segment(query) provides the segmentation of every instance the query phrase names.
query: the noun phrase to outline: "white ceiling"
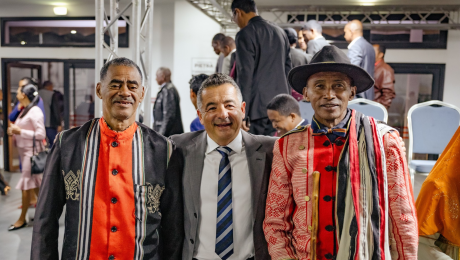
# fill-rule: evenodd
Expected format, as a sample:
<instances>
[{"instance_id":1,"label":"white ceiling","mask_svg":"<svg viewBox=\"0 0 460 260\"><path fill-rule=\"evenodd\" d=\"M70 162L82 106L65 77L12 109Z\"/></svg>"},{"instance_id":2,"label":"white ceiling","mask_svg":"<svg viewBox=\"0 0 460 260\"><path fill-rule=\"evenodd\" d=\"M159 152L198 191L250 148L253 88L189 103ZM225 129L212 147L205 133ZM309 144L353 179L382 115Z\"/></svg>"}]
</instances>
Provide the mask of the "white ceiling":
<instances>
[{"instance_id":1,"label":"white ceiling","mask_svg":"<svg viewBox=\"0 0 460 260\"><path fill-rule=\"evenodd\" d=\"M257 5L261 6L268 5L272 6L281 5L360 5L364 3L372 3L376 5L447 5L460 5L460 0L435 0L437 1L429 0L320 0L322 1L314 0L282 0L284 1L276 0L256 0ZM94 4L96 0L0 0L0 6L24 4L29 5L54 5L63 4L70 5ZM157 3L166 3L174 1L185 1L183 0L153 0ZM128 2L128 0L120 0L121 6ZM108 6L109 0L104 0Z\"/></svg>"}]
</instances>

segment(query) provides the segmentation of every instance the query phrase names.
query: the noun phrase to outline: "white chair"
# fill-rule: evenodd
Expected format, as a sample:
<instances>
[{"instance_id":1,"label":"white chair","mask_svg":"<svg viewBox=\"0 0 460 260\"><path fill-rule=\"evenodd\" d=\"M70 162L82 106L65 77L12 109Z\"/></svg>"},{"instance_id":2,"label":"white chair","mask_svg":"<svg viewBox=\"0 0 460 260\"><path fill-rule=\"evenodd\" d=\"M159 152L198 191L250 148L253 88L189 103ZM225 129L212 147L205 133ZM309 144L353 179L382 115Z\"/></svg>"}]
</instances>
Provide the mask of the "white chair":
<instances>
[{"instance_id":1,"label":"white chair","mask_svg":"<svg viewBox=\"0 0 460 260\"><path fill-rule=\"evenodd\" d=\"M314 111L312 107L310 102L308 102L301 100L303 101L299 101L299 103L301 115L302 118L308 120L311 124L313 116L314 115Z\"/></svg>"},{"instance_id":2,"label":"white chair","mask_svg":"<svg viewBox=\"0 0 460 260\"><path fill-rule=\"evenodd\" d=\"M408 122L409 138L408 163L411 176L412 185L415 185L414 182L415 173L429 173L437 161L431 160L412 160L413 153L430 154L441 154L453 136L460 124L460 109L453 105L436 100L426 102L414 105L409 109L407 117Z\"/></svg>"},{"instance_id":3,"label":"white chair","mask_svg":"<svg viewBox=\"0 0 460 260\"><path fill-rule=\"evenodd\" d=\"M388 118L388 114L387 110L384 106L377 102L362 98L358 98L353 100L348 103L348 108L350 108L362 113L363 114L374 118L377 120L387 123Z\"/></svg>"}]
</instances>

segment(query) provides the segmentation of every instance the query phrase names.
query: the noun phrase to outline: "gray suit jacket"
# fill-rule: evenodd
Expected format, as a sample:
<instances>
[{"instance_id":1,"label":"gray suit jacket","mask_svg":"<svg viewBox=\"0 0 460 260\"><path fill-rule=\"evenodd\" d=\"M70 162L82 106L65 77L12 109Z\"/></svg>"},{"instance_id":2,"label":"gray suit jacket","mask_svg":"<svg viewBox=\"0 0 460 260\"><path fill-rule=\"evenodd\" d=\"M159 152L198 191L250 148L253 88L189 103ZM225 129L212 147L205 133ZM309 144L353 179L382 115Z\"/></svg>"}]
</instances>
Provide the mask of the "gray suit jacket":
<instances>
[{"instance_id":1,"label":"gray suit jacket","mask_svg":"<svg viewBox=\"0 0 460 260\"><path fill-rule=\"evenodd\" d=\"M313 55L313 56L318 52L325 46L329 46L330 45L326 40L324 37L320 37L320 38L308 41L307 46L307 53Z\"/></svg>"},{"instance_id":2,"label":"gray suit jacket","mask_svg":"<svg viewBox=\"0 0 460 260\"><path fill-rule=\"evenodd\" d=\"M312 56L311 54L308 54L299 49L291 48L290 55L292 64L292 68L310 63Z\"/></svg>"},{"instance_id":3,"label":"gray suit jacket","mask_svg":"<svg viewBox=\"0 0 460 260\"><path fill-rule=\"evenodd\" d=\"M198 131L179 135L175 135L170 137L176 144L176 148L183 157L184 161L183 178L184 214L184 221L185 237L182 256L182 260L191 260L193 257L193 251L199 246L196 242L198 238L198 225L200 217L200 191L201 181L207 144L206 139L207 135L205 131ZM263 230L263 221L265 217L266 196L267 194L273 156L273 149L276 138L264 136L253 135L242 131L242 137L245 147L252 189L252 194L247 194L253 198L253 238L255 250L255 259L260 260L267 260L271 259L268 249ZM210 212L207 214L216 214Z\"/></svg>"},{"instance_id":4,"label":"gray suit jacket","mask_svg":"<svg viewBox=\"0 0 460 260\"><path fill-rule=\"evenodd\" d=\"M266 107L273 97L279 94L289 94L290 90L288 86L287 76L292 66L290 58L290 46L286 35L283 30L275 24L264 20L261 16L256 16L249 21L247 26L242 29L237 33L235 41L237 50L236 55L237 85L241 88L243 99L247 104L246 109L246 113L251 120L255 120L268 117Z\"/></svg>"},{"instance_id":5,"label":"gray suit jacket","mask_svg":"<svg viewBox=\"0 0 460 260\"><path fill-rule=\"evenodd\" d=\"M362 36L348 49L348 56L352 64L356 65L362 68L366 71L374 78L375 54L373 46L366 40ZM365 98L370 100L374 100L374 86L368 90L364 92L357 95L359 97Z\"/></svg>"}]
</instances>

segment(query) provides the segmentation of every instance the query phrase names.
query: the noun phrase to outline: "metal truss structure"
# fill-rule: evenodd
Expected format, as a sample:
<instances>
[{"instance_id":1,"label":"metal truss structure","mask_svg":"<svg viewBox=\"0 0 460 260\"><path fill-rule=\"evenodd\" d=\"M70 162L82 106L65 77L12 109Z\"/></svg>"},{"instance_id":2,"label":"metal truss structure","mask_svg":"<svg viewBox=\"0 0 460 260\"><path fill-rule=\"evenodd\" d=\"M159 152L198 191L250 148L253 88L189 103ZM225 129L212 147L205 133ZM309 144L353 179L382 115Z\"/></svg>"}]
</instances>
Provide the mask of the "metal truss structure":
<instances>
[{"instance_id":1,"label":"metal truss structure","mask_svg":"<svg viewBox=\"0 0 460 260\"><path fill-rule=\"evenodd\" d=\"M233 0L186 0L191 4L197 8L201 11L206 15L215 21L220 24L223 30L234 29L238 26L232 22L231 9L231 4Z\"/></svg>"},{"instance_id":2,"label":"metal truss structure","mask_svg":"<svg viewBox=\"0 0 460 260\"><path fill-rule=\"evenodd\" d=\"M355 19L356 15L360 15L360 19L366 29L393 28L398 29L428 29L439 30L460 29L460 5L450 5L446 6L433 5L429 6L259 6L258 11L261 16L275 17L271 21L276 23L282 27L300 27L303 22L313 15L316 19L321 21L323 26L342 28L351 20ZM231 0L186 0L208 16L212 18L222 26L223 30L237 27L231 20ZM436 19L432 19L433 15L435 15Z\"/></svg>"},{"instance_id":3,"label":"metal truss structure","mask_svg":"<svg viewBox=\"0 0 460 260\"><path fill-rule=\"evenodd\" d=\"M96 0L96 20L95 45L96 49L95 70L96 68L95 79L96 83L100 81L99 70L104 66L104 48L109 52L106 62L118 57L118 25L117 21L122 18L130 27L131 33L130 37L131 39L132 59L141 69L143 76L143 84L146 89L143 103L144 119L144 124L148 126L152 126L151 117L152 105L150 99L155 73L153 66L153 48L152 44L146 44L153 42L153 16L154 0L144 0L144 4L139 0L129 0L124 7L120 9L120 0L110 0L110 11L106 12L104 5L104 0ZM102 117L102 101L95 97L95 117ZM110 39L110 46L104 40L104 34L108 32ZM131 7L132 14L129 20L126 14ZM137 110L136 121L138 119L141 106ZM141 41L145 41L143 45Z\"/></svg>"},{"instance_id":4,"label":"metal truss structure","mask_svg":"<svg viewBox=\"0 0 460 260\"><path fill-rule=\"evenodd\" d=\"M322 22L322 27L333 27L342 28L351 20L356 19L357 15L362 22L365 29L393 28L398 29L426 29L439 30L460 29L460 5L452 6L436 6L431 6L262 6L258 11L262 16L267 13L271 13L275 18L273 22L278 23L281 27L294 26L300 26L300 24L308 19L307 17L311 17Z\"/></svg>"}]
</instances>

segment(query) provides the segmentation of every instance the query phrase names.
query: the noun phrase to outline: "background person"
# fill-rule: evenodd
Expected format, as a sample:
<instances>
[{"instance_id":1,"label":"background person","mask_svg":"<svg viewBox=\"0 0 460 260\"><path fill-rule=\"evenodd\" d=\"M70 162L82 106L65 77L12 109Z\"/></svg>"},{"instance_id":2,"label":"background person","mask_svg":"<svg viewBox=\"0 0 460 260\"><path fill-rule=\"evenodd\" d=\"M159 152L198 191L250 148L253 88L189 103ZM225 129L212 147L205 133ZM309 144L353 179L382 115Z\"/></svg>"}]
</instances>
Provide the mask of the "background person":
<instances>
[{"instance_id":1,"label":"background person","mask_svg":"<svg viewBox=\"0 0 460 260\"><path fill-rule=\"evenodd\" d=\"M234 39L232 37L226 36L221 42L221 52L224 56L225 57L223 61L222 68L222 73L226 75L230 75L231 69L232 69L234 64L231 63L232 55L236 51L236 47Z\"/></svg>"},{"instance_id":2,"label":"background person","mask_svg":"<svg viewBox=\"0 0 460 260\"><path fill-rule=\"evenodd\" d=\"M190 98L196 110L198 109L197 104L197 94L202 84L209 76L205 74L198 74L200 75L193 76L191 80L189 81L190 87ZM190 131L193 132L197 131L204 130L204 126L202 125L198 116L192 121L192 122L190 126Z\"/></svg>"},{"instance_id":3,"label":"background person","mask_svg":"<svg viewBox=\"0 0 460 260\"><path fill-rule=\"evenodd\" d=\"M347 24L344 29L345 34L344 36L346 41L349 43L348 48L348 56L352 64L356 65L362 68L373 77L374 76L375 56L374 48L372 46L367 40L363 38L363 27L362 23L358 20L353 20ZM374 88L371 88L363 93L359 93L356 97L365 98L370 100L374 100Z\"/></svg>"},{"instance_id":4,"label":"background person","mask_svg":"<svg viewBox=\"0 0 460 260\"><path fill-rule=\"evenodd\" d=\"M62 131L62 123L63 119L61 113L63 110L63 105L61 101L62 95L60 92L53 90L53 85L51 81L45 81L43 84L43 88L38 91L39 95L43 99L44 103L45 113L45 125L47 138L50 146L52 146L56 136L58 132Z\"/></svg>"},{"instance_id":5,"label":"background person","mask_svg":"<svg viewBox=\"0 0 460 260\"><path fill-rule=\"evenodd\" d=\"M304 23L301 30L303 34L303 37L306 42L307 46L307 53L313 56L325 46L329 46L330 45L322 35L322 26L315 20L309 20L308 22Z\"/></svg>"},{"instance_id":6,"label":"background person","mask_svg":"<svg viewBox=\"0 0 460 260\"><path fill-rule=\"evenodd\" d=\"M219 55L216 66L216 73L220 73L222 72L222 68L224 57L223 53L221 53L220 46L221 42L225 37L225 35L221 33L219 33L215 35L212 40L212 46L216 55Z\"/></svg>"},{"instance_id":7,"label":"background person","mask_svg":"<svg viewBox=\"0 0 460 260\"><path fill-rule=\"evenodd\" d=\"M290 56L292 64L292 68L302 65L308 64L310 61L312 57L312 55L304 52L299 49L296 49L298 38L297 33L293 28L284 28L284 32L286 33L291 49L290 50Z\"/></svg>"},{"instance_id":8,"label":"background person","mask_svg":"<svg viewBox=\"0 0 460 260\"><path fill-rule=\"evenodd\" d=\"M385 46L378 44L374 44L373 46L375 53L375 57L376 61L374 71L374 78L375 82L374 87L374 100L389 109L391 105L392 100L396 97L394 84L395 82L394 71L384 60L386 50Z\"/></svg>"},{"instance_id":9,"label":"background person","mask_svg":"<svg viewBox=\"0 0 460 260\"><path fill-rule=\"evenodd\" d=\"M303 119L301 116L299 104L297 100L291 96L285 94L281 94L274 97L271 102L267 106L267 113L270 120L273 126L277 131L275 136L283 136L283 135L299 126L304 126L308 125L308 119Z\"/></svg>"},{"instance_id":10,"label":"background person","mask_svg":"<svg viewBox=\"0 0 460 260\"><path fill-rule=\"evenodd\" d=\"M177 90L171 81L171 72L168 68L162 67L158 69L156 76L156 80L160 88L156 99L154 104L153 111L154 120L153 129L162 135L169 137L170 135L183 133L184 132L182 123L180 107L180 98L179 94Z\"/></svg>"},{"instance_id":11,"label":"background person","mask_svg":"<svg viewBox=\"0 0 460 260\"><path fill-rule=\"evenodd\" d=\"M21 177L16 187L17 189L22 190L22 208L20 217L15 223L8 228L9 231L20 229L27 226L26 218L31 198L38 195L39 190L42 180L43 174L31 174L31 158L33 154L33 150L34 144L33 140L35 136L35 152L40 152L43 147L42 140L46 138L45 126L43 120L44 116L42 110L37 106L39 99L38 92L38 88L32 84L18 87L17 98L23 108L14 124L12 122L8 128L8 135L14 136L14 140L17 147L21 162L22 167L21 172Z\"/></svg>"},{"instance_id":12,"label":"background person","mask_svg":"<svg viewBox=\"0 0 460 260\"><path fill-rule=\"evenodd\" d=\"M231 7L233 15L233 19L241 30L236 34L236 60L237 82L242 91L243 99L247 103L246 114L250 122L250 132L254 134L268 135L274 132L266 113L266 106L274 96L285 93L289 95L290 91L287 82L287 75L292 66L290 56L290 46L286 35L282 29L258 16L255 2L252 0L233 0ZM247 117L245 127L249 126Z\"/></svg>"},{"instance_id":13,"label":"background person","mask_svg":"<svg viewBox=\"0 0 460 260\"><path fill-rule=\"evenodd\" d=\"M302 29L301 29L297 32L298 36L298 48L304 52L308 51L307 50L307 44L305 39L303 35Z\"/></svg>"},{"instance_id":14,"label":"background person","mask_svg":"<svg viewBox=\"0 0 460 260\"><path fill-rule=\"evenodd\" d=\"M24 107L23 108L21 104L18 100L11 113L10 111L9 117L8 117L11 122L15 122L20 113ZM18 87L24 86L29 84L33 84L34 85L38 88L38 84L35 79L28 77L23 77L18 83ZM41 109L44 116L44 120L46 120L46 118L44 104L43 100L40 96L37 106Z\"/></svg>"},{"instance_id":15,"label":"background person","mask_svg":"<svg viewBox=\"0 0 460 260\"><path fill-rule=\"evenodd\" d=\"M206 131L202 131L171 136L184 160L183 175L185 234L182 260L237 260L256 259L269 260L267 244L263 234L262 223L265 214L266 193L271 166L273 145L276 139L271 137L252 135L240 129L245 113L245 104L242 100L242 95L237 85L230 77L223 74L214 74L204 81L198 93L198 113Z\"/></svg>"}]
</instances>

